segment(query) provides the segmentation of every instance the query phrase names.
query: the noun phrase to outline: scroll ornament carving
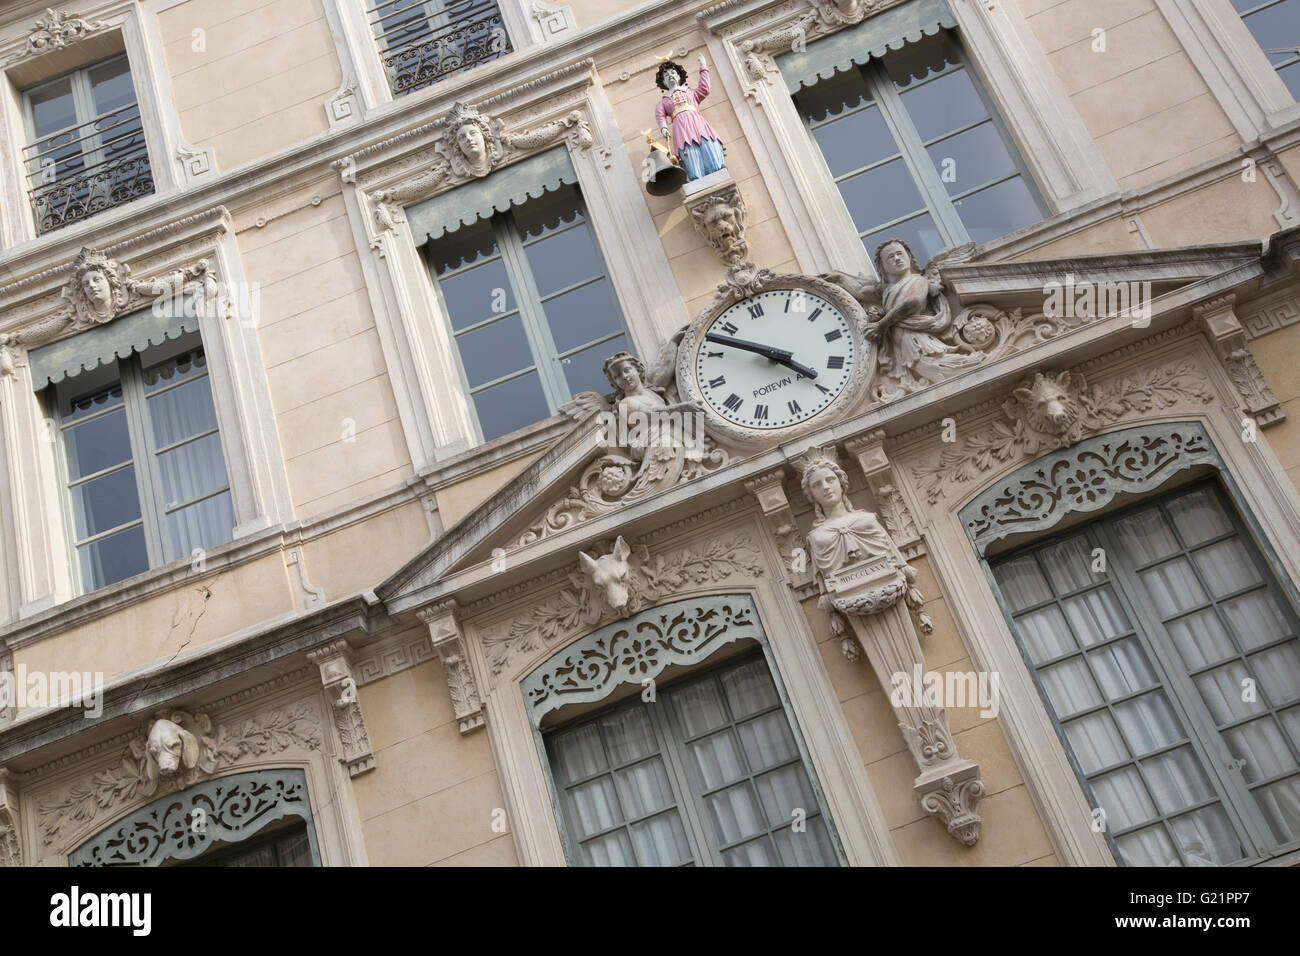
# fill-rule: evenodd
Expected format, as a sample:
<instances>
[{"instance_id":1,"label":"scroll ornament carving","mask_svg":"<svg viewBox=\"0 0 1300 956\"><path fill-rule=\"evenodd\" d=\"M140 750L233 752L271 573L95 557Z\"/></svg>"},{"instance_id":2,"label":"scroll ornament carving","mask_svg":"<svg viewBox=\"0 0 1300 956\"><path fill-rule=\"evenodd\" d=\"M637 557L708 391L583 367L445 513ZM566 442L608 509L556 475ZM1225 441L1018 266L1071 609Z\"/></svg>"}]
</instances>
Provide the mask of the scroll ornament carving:
<instances>
[{"instance_id":1,"label":"scroll ornament carving","mask_svg":"<svg viewBox=\"0 0 1300 956\"><path fill-rule=\"evenodd\" d=\"M1241 399L1245 412L1253 418L1260 427L1266 427L1286 419L1276 395L1272 391L1249 348L1245 329L1235 315L1235 295L1229 294L1208 301L1193 307L1193 315L1202 326L1220 358L1230 380Z\"/></svg>"},{"instance_id":2,"label":"scroll ornament carving","mask_svg":"<svg viewBox=\"0 0 1300 956\"><path fill-rule=\"evenodd\" d=\"M485 724L485 720L481 696L467 658L463 637L455 616L457 605L454 600L448 600L432 607L419 609L416 613L429 629L430 644L440 658L454 712L458 720L459 730L462 735Z\"/></svg>"},{"instance_id":3,"label":"scroll ornament carving","mask_svg":"<svg viewBox=\"0 0 1300 956\"><path fill-rule=\"evenodd\" d=\"M400 184L373 192L376 223L381 232L393 230L404 218L402 210L404 206L433 194L441 188L483 177L517 157L563 139L573 150L589 149L595 142L589 125L579 109L531 129L507 132L503 121L483 114L473 105L457 102L448 113L433 124L433 165L424 172Z\"/></svg>"},{"instance_id":4,"label":"scroll ornament carving","mask_svg":"<svg viewBox=\"0 0 1300 956\"><path fill-rule=\"evenodd\" d=\"M24 351L46 344L64 335L79 332L111 321L124 313L161 298L174 298L189 294L195 297L195 308L206 308L207 303L216 302L223 315L228 308L208 259L200 259L193 265L154 278L137 280L131 277L129 266L92 249L83 248L74 261L71 276L60 292L66 305L52 316L16 332L0 334L0 375L13 375Z\"/></svg>"},{"instance_id":5,"label":"scroll ornament carving","mask_svg":"<svg viewBox=\"0 0 1300 956\"><path fill-rule=\"evenodd\" d=\"M968 846L978 841L980 819L973 809L983 790L978 765L959 756L943 707L923 700L896 699L892 691L898 675L918 674L926 668L916 632L932 633L933 624L923 610L924 599L914 583L917 576L875 514L853 507L847 497L848 480L833 447L811 450L798 460L803 493L814 506L814 519L808 538L815 580L822 595L821 606L831 611L832 631L840 635L845 652L860 646L893 704L898 725L919 772L912 787L927 812L937 816L956 839ZM964 804L953 795L961 791L970 802Z\"/></svg>"},{"instance_id":6,"label":"scroll ornament carving","mask_svg":"<svg viewBox=\"0 0 1300 956\"><path fill-rule=\"evenodd\" d=\"M37 20L28 36L24 47L7 59L6 65L25 59L70 46L105 28L107 24L103 21L71 16L47 7L44 17Z\"/></svg>"},{"instance_id":7,"label":"scroll ornament carving","mask_svg":"<svg viewBox=\"0 0 1300 956\"><path fill-rule=\"evenodd\" d=\"M921 483L930 504L936 503L952 486L967 483L977 475L1018 458L1066 447L1130 414L1164 410L1182 403L1205 404L1214 400L1202 374L1190 360L1145 369L1106 385L1089 385L1080 372L1038 373L1022 382L1002 406L1003 420L996 421L941 453L937 461L912 467L913 477Z\"/></svg>"},{"instance_id":8,"label":"scroll ornament carving","mask_svg":"<svg viewBox=\"0 0 1300 956\"><path fill-rule=\"evenodd\" d=\"M619 352L605 360L604 372L613 390L612 401L593 392L582 392L560 409L576 421L584 421L594 413L601 413L600 454L589 464L562 500L550 506L541 520L530 526L518 540L521 547L725 466L730 456L703 432L696 404L680 401L675 384L677 352L683 333L679 332L663 344L649 368L631 353Z\"/></svg>"},{"instance_id":9,"label":"scroll ornament carving","mask_svg":"<svg viewBox=\"0 0 1300 956\"><path fill-rule=\"evenodd\" d=\"M532 653L575 628L592 628L633 613L687 587L720 582L737 575L752 579L764 574L759 549L746 533L711 541L697 548L688 548L666 555L651 555L644 545L637 549L615 543L597 549L598 557L587 556L587 560L600 564L610 580L597 584L586 571L568 574L568 584L558 594L539 602L527 615L485 635L483 642L488 664L494 677L500 675L515 652ZM623 602L618 608L610 600Z\"/></svg>"},{"instance_id":10,"label":"scroll ornament carving","mask_svg":"<svg viewBox=\"0 0 1300 956\"><path fill-rule=\"evenodd\" d=\"M161 789L178 790L244 759L295 748L311 750L320 748L319 715L309 703L303 702L284 709L273 710L235 725L222 725L213 730L209 716L172 710L153 719L130 742L119 765L95 773L88 781L76 784L58 799L38 805L38 827L44 846L55 845L65 828L75 829L94 820L99 812L150 796Z\"/></svg>"},{"instance_id":11,"label":"scroll ornament carving","mask_svg":"<svg viewBox=\"0 0 1300 956\"><path fill-rule=\"evenodd\" d=\"M308 652L307 657L318 666L323 687L330 702L334 724L339 736L342 751L340 758L352 778L374 768L375 762L357 690L358 684L352 672L350 648L346 640L340 639Z\"/></svg>"},{"instance_id":12,"label":"scroll ornament carving","mask_svg":"<svg viewBox=\"0 0 1300 956\"><path fill-rule=\"evenodd\" d=\"M774 56L792 50L801 51L808 41L858 23L885 4L885 0L809 0L812 9L753 38L741 42L739 50L745 71L752 80L760 81L777 70Z\"/></svg>"}]
</instances>

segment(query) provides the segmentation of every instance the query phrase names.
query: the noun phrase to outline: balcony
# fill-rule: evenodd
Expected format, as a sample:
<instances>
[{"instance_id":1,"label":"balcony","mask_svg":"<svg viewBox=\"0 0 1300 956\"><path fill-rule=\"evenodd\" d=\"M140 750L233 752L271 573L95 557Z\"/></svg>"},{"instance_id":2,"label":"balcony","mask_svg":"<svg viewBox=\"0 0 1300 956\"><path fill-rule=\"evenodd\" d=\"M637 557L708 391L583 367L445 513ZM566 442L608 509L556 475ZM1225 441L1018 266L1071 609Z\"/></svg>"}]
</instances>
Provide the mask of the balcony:
<instances>
[{"instance_id":1,"label":"balcony","mask_svg":"<svg viewBox=\"0 0 1300 956\"><path fill-rule=\"evenodd\" d=\"M510 53L512 47L495 0L468 0L446 3L435 0L390 0L373 6L369 20L393 94L398 96L427 87L446 76L472 68Z\"/></svg>"},{"instance_id":2,"label":"balcony","mask_svg":"<svg viewBox=\"0 0 1300 956\"><path fill-rule=\"evenodd\" d=\"M22 159L39 236L154 192L154 183L137 103L131 103L81 124L63 129L38 139L24 149Z\"/></svg>"}]
</instances>

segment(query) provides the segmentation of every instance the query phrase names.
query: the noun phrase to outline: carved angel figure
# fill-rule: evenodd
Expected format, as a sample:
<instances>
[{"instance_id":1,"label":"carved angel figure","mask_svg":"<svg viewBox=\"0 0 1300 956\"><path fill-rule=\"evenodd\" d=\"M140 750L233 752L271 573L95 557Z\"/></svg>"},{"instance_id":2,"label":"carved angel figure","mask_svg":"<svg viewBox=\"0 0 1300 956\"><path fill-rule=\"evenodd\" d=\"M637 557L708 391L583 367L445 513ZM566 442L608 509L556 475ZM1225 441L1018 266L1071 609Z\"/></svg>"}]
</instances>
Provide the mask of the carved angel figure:
<instances>
[{"instance_id":1,"label":"carved angel figure","mask_svg":"<svg viewBox=\"0 0 1300 956\"><path fill-rule=\"evenodd\" d=\"M878 376L874 397L887 402L934 384L983 360L984 355L956 339L953 317L942 289L941 266L969 259L975 244L969 243L935 254L922 272L908 245L900 239L889 239L877 248L875 260L879 281L866 277L854 277L838 272L824 273L822 278L840 285L862 303L870 319L865 331L869 339L878 344Z\"/></svg>"}]
</instances>

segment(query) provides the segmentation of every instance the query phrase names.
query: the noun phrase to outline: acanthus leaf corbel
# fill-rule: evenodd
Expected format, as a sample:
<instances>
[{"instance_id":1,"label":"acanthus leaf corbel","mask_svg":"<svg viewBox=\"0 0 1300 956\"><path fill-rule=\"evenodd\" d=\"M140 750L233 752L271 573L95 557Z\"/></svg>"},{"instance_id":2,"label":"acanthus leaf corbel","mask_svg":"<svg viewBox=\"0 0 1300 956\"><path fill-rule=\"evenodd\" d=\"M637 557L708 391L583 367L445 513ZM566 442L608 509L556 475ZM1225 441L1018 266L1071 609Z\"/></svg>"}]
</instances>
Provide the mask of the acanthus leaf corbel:
<instances>
[{"instance_id":1,"label":"acanthus leaf corbel","mask_svg":"<svg viewBox=\"0 0 1300 956\"><path fill-rule=\"evenodd\" d=\"M1278 423L1286 418L1277 398L1270 388L1249 348L1245 331L1235 314L1235 294L1228 294L1207 301L1193 307L1193 315L1214 347L1229 377L1242 400L1244 411L1262 428Z\"/></svg>"},{"instance_id":2,"label":"acanthus leaf corbel","mask_svg":"<svg viewBox=\"0 0 1300 956\"><path fill-rule=\"evenodd\" d=\"M330 703L335 726L342 746L341 760L352 778L375 768L375 762L358 694L358 685L353 672L351 651L346 639L339 639L307 652L307 656L319 669L323 686Z\"/></svg>"},{"instance_id":3,"label":"acanthus leaf corbel","mask_svg":"<svg viewBox=\"0 0 1300 956\"><path fill-rule=\"evenodd\" d=\"M906 557L913 558L920 554L921 536L914 518L902 493L892 465L884 448L885 431L879 430L845 443L845 449L857 462L866 477L882 521L889 533Z\"/></svg>"},{"instance_id":4,"label":"acanthus leaf corbel","mask_svg":"<svg viewBox=\"0 0 1300 956\"><path fill-rule=\"evenodd\" d=\"M786 582L796 590L811 579L806 552L802 543L800 531L784 488L786 473L784 468L778 468L745 481L745 488L756 499L763 514L764 520L776 543L786 574Z\"/></svg>"},{"instance_id":5,"label":"acanthus leaf corbel","mask_svg":"<svg viewBox=\"0 0 1300 956\"><path fill-rule=\"evenodd\" d=\"M463 634L457 619L458 606L454 599L417 610L417 614L429 629L430 642L442 665L450 697L461 734L466 734L484 725L485 714L480 693L468 661Z\"/></svg>"}]
</instances>

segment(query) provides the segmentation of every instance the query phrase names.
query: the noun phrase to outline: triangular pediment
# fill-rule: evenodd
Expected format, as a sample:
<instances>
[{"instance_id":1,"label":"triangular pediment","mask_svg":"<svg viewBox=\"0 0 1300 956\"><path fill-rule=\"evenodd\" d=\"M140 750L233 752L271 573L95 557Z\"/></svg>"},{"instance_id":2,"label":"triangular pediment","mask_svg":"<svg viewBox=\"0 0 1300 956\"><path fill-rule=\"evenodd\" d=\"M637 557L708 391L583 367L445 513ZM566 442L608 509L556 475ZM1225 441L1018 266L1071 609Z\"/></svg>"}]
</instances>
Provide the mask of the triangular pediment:
<instances>
[{"instance_id":1,"label":"triangular pediment","mask_svg":"<svg viewBox=\"0 0 1300 956\"><path fill-rule=\"evenodd\" d=\"M615 525L601 519L627 508L632 502L649 507L665 492L722 468L729 460L725 451L707 466L695 459L664 479L629 487L643 466L611 453L606 440L608 400L586 393L587 405L568 412L581 417L544 453L375 590L390 607L414 606L417 594L461 571L503 556L510 572L519 573L535 553L544 553L552 538L563 534L566 546L581 547L590 535L576 530L586 525ZM974 258L942 266L943 285L965 312L999 322L1000 349L988 351L990 359L1002 358L1054 336L1068 334L1088 322L1061 322L1045 331L1041 321L1045 290L1051 283L1147 283L1156 309L1182 309L1208 298L1236 290L1254 291L1293 275L1294 260L1300 257L1300 229L1271 236L1269 243L1239 242L1173 249L994 262ZM732 453L732 462L762 452ZM718 482L701 482L692 486L704 489Z\"/></svg>"}]
</instances>

